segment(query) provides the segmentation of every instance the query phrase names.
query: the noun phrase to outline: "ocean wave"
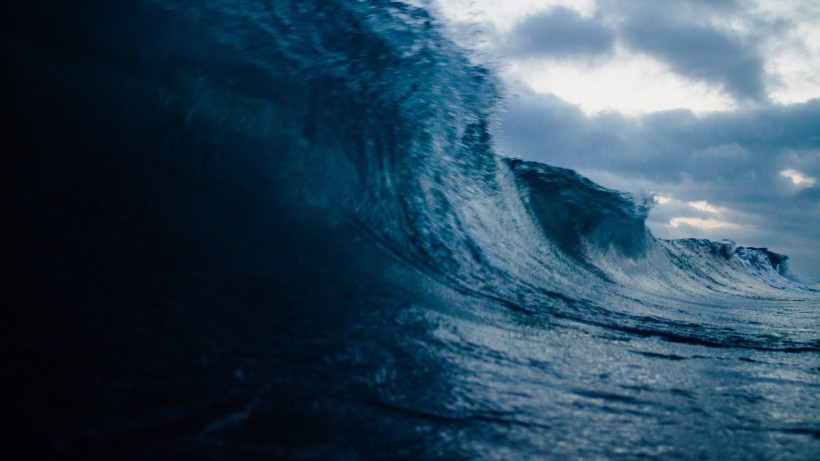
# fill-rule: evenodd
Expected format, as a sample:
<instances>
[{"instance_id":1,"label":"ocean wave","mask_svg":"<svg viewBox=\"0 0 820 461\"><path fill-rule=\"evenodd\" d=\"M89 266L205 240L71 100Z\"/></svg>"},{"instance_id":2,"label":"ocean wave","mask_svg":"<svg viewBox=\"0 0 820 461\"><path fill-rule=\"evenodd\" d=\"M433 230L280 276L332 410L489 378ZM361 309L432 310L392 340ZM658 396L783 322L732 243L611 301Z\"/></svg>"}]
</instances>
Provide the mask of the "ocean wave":
<instances>
[{"instance_id":1,"label":"ocean wave","mask_svg":"<svg viewBox=\"0 0 820 461\"><path fill-rule=\"evenodd\" d=\"M651 200L603 188L573 171L500 155L493 142L500 83L439 33L437 21L422 7L399 2L209 0L197 1L52 2L37 0L4 7L3 52L10 84L3 88L8 181L3 185L13 219L5 245L11 313L3 328L10 416L19 423L12 448L53 458L77 455L302 459L453 459L773 457L809 457L816 452L818 292L791 277L785 255L726 242L656 239L645 225Z\"/></svg>"}]
</instances>

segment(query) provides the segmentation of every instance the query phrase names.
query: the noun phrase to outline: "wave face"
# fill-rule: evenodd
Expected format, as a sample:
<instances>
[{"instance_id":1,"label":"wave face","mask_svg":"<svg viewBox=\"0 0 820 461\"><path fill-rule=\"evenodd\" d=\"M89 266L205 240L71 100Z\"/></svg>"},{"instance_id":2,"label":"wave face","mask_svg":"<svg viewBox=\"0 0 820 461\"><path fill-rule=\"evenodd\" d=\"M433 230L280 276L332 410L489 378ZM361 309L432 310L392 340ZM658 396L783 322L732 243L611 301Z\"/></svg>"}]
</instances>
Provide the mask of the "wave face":
<instances>
[{"instance_id":1,"label":"wave face","mask_svg":"<svg viewBox=\"0 0 820 461\"><path fill-rule=\"evenodd\" d=\"M649 201L600 187L570 170L504 157L495 151L491 131L498 94L492 73L471 63L437 31L436 21L422 8L396 2L206 0L191 2L147 0L56 2L37 0L3 8L3 56L9 83L3 88L5 180L10 222L4 244L9 313L3 325L5 411L15 423L7 449L31 457L177 457L307 459L810 459L820 452L820 295L790 278L786 256L729 242L655 239L645 225Z\"/></svg>"}]
</instances>

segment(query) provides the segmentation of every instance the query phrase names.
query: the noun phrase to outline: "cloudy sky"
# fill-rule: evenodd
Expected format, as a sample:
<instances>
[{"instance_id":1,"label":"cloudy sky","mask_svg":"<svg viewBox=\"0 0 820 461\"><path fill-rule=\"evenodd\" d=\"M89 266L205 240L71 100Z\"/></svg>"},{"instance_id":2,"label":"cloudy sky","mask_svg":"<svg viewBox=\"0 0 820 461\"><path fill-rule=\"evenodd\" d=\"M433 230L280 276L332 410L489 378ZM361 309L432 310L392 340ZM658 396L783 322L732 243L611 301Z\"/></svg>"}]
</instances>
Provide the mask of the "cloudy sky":
<instances>
[{"instance_id":1,"label":"cloudy sky","mask_svg":"<svg viewBox=\"0 0 820 461\"><path fill-rule=\"evenodd\" d=\"M676 2L641 0L437 0L434 8L452 36L478 59L496 69L505 84L506 106L497 138L502 153L575 169L606 187L641 194L655 194L656 203L648 222L656 237L730 239L747 246L763 246L790 255L791 269L805 278L820 281L820 26L820 3L815 0L680 0Z\"/></svg>"}]
</instances>

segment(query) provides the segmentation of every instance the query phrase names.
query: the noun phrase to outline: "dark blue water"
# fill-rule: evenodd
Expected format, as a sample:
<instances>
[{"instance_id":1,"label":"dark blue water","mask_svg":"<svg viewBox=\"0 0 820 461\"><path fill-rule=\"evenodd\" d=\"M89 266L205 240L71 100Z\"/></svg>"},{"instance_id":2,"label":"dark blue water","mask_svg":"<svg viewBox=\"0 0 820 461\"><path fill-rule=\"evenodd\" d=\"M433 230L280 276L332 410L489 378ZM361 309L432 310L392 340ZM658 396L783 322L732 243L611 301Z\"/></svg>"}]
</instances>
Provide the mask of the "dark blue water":
<instances>
[{"instance_id":1,"label":"dark blue water","mask_svg":"<svg viewBox=\"0 0 820 461\"><path fill-rule=\"evenodd\" d=\"M493 73L472 64L439 34L436 20L420 8L390 1L33 1L2 6L4 226L3 258L6 299L2 327L2 387L6 459L119 458L263 459L816 459L820 449L820 294L790 278L786 256L724 242L658 240L645 227L648 200L602 188L569 170L502 157L491 137L500 96Z\"/></svg>"}]
</instances>

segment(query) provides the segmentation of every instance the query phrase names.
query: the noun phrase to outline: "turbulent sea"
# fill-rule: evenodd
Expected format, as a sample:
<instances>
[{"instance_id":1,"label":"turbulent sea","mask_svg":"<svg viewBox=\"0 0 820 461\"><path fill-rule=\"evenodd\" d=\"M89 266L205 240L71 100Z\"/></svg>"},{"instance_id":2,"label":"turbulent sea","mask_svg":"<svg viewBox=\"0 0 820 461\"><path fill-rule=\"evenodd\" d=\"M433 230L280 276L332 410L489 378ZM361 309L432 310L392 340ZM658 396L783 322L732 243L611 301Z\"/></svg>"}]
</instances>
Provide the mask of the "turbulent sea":
<instances>
[{"instance_id":1,"label":"turbulent sea","mask_svg":"<svg viewBox=\"0 0 820 461\"><path fill-rule=\"evenodd\" d=\"M441 35L437 21L420 6L386 1L137 0L64 2L31 0L2 5L3 237L2 405L5 459L280 459L313 460L751 459L810 460L820 457L820 293L790 277L785 255L725 242L656 239L645 226L649 201L600 187L570 170L506 157L495 149L491 131L501 100L493 72L475 65Z\"/></svg>"}]
</instances>

